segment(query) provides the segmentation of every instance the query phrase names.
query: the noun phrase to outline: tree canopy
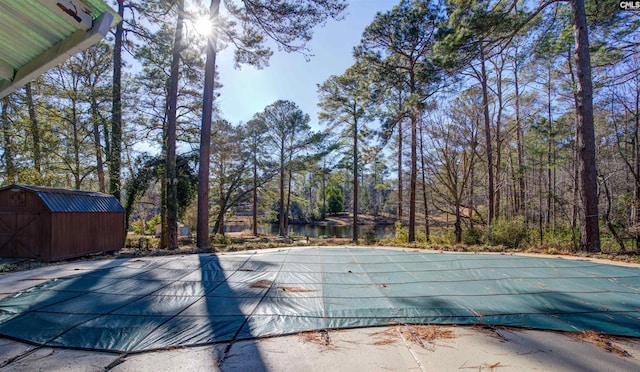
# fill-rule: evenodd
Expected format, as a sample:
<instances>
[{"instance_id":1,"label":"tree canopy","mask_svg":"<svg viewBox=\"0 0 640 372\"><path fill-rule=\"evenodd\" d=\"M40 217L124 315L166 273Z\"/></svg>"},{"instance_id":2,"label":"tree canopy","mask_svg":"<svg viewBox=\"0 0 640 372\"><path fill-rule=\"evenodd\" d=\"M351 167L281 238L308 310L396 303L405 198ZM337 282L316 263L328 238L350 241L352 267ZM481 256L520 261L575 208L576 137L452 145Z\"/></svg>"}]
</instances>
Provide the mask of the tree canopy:
<instances>
[{"instance_id":1,"label":"tree canopy","mask_svg":"<svg viewBox=\"0 0 640 372\"><path fill-rule=\"evenodd\" d=\"M230 122L219 109L216 55L225 48L234 53L234 64L265 68L275 50L313 56L309 46L314 28L346 15L346 0L267 0L160 1L148 2L119 0L114 2L124 20L111 38L79 54L0 101L0 182L5 185L15 182L100 191L122 196L131 223L143 228L159 214L165 229L180 220L198 225L198 247L210 245L210 234L225 234L231 220L247 221L254 236L265 232L264 224L275 223L281 236L290 233L290 223L321 223L328 214L348 214L352 224L350 239L358 243L363 223L397 221L398 234L413 244L460 243L513 244L501 234L518 236L518 245L589 251L640 251L640 43L640 21L634 12L621 10L615 1L574 0L565 2L399 0L389 11L378 12L362 30L349 67L317 82L319 118L311 117L295 99L277 99L259 112L246 112L247 122ZM194 34L189 23L199 16L210 17L212 33L205 37ZM166 246L178 245L173 234ZM197 185L198 206L193 202Z\"/></svg>"}]
</instances>

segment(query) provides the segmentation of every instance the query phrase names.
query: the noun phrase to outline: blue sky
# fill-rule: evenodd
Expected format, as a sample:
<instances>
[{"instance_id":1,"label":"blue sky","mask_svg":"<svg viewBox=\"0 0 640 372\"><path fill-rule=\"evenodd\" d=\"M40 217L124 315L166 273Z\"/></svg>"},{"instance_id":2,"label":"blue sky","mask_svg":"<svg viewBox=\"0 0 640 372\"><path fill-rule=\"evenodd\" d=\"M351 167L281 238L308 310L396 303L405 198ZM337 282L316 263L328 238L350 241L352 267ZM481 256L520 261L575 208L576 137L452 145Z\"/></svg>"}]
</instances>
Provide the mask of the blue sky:
<instances>
[{"instance_id":1,"label":"blue sky","mask_svg":"<svg viewBox=\"0 0 640 372\"><path fill-rule=\"evenodd\" d=\"M258 70L250 66L242 66L241 71L233 68L233 51L230 47L219 53L217 63L222 84L218 101L221 111L221 117L233 123L249 121L255 113L262 111L264 107L280 99L293 101L306 113L310 115L312 125L317 128L317 84L324 82L329 76L342 74L353 63L352 50L360 41L363 30L374 18L376 12L389 10L398 2L394 0L350 0L344 20L338 22L331 20L323 27L316 27L312 41L309 45L314 55L308 63L301 54L290 54L275 50L268 67Z\"/></svg>"}]
</instances>

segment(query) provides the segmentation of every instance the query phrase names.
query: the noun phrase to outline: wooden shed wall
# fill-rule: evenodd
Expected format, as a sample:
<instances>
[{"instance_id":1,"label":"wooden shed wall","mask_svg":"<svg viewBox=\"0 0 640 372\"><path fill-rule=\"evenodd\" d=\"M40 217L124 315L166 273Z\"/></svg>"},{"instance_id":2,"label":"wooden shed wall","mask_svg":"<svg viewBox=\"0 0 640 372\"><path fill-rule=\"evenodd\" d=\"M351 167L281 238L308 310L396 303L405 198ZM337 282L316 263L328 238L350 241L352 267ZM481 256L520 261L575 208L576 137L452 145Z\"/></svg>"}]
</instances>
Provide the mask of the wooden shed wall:
<instances>
[{"instance_id":1,"label":"wooden shed wall","mask_svg":"<svg viewBox=\"0 0 640 372\"><path fill-rule=\"evenodd\" d=\"M52 212L35 192L23 189L14 192L8 188L0 191L0 257L11 258L39 258L45 260L56 260L81 256L89 254L119 250L123 247L126 235L125 229L124 212Z\"/></svg>"},{"instance_id":2,"label":"wooden shed wall","mask_svg":"<svg viewBox=\"0 0 640 372\"><path fill-rule=\"evenodd\" d=\"M51 213L36 194L23 190L15 192L8 189L0 191L0 257L13 258L40 258L48 255L50 248L50 241L49 237Z\"/></svg>"},{"instance_id":3,"label":"wooden shed wall","mask_svg":"<svg viewBox=\"0 0 640 372\"><path fill-rule=\"evenodd\" d=\"M55 260L81 256L87 254L114 251L122 249L126 235L125 230L124 213L116 212L110 213L75 212L71 213L53 213L51 219L51 232L52 244L48 259Z\"/></svg>"}]
</instances>

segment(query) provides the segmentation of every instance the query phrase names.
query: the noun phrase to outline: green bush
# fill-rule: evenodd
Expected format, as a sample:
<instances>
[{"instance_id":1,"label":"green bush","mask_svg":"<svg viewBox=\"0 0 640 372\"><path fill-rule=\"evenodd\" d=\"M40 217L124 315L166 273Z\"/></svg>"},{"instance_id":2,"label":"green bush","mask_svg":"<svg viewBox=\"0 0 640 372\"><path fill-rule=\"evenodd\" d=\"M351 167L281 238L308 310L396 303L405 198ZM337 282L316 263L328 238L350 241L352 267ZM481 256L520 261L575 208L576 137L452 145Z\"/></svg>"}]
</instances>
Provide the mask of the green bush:
<instances>
[{"instance_id":1,"label":"green bush","mask_svg":"<svg viewBox=\"0 0 640 372\"><path fill-rule=\"evenodd\" d=\"M462 231L462 242L466 245L479 245L483 243L484 239L484 233L483 229L473 228Z\"/></svg>"},{"instance_id":2,"label":"green bush","mask_svg":"<svg viewBox=\"0 0 640 372\"><path fill-rule=\"evenodd\" d=\"M574 240L573 242L574 237L579 241L580 237L580 233L577 228L574 232L569 224L561 225L546 229L543 233L543 246L563 251L575 251ZM535 232L531 237L539 243L539 232Z\"/></svg>"},{"instance_id":3,"label":"green bush","mask_svg":"<svg viewBox=\"0 0 640 372\"><path fill-rule=\"evenodd\" d=\"M408 232L406 228L404 226L402 221L397 221L394 226L395 228L395 241L398 243L407 243L408 241Z\"/></svg>"},{"instance_id":4,"label":"green bush","mask_svg":"<svg viewBox=\"0 0 640 372\"><path fill-rule=\"evenodd\" d=\"M138 219L132 222L131 225L135 234L142 235L155 235L156 226L161 223L161 217L158 213L158 215L153 216L150 220L145 223L142 219ZM146 230L144 229L146 225Z\"/></svg>"},{"instance_id":5,"label":"green bush","mask_svg":"<svg viewBox=\"0 0 640 372\"><path fill-rule=\"evenodd\" d=\"M1 265L0 266L0 273L3 272L9 272L14 271L17 267L17 266L10 264L3 264Z\"/></svg>"},{"instance_id":6,"label":"green bush","mask_svg":"<svg viewBox=\"0 0 640 372\"><path fill-rule=\"evenodd\" d=\"M493 244L503 245L510 248L518 248L524 243L528 241L530 233L526 224L522 218L516 218L508 220L502 219L497 221L492 227L489 234L489 241Z\"/></svg>"},{"instance_id":7,"label":"green bush","mask_svg":"<svg viewBox=\"0 0 640 372\"><path fill-rule=\"evenodd\" d=\"M369 229L364 232L365 244L368 245L374 245L378 242L378 238L374 230L373 229Z\"/></svg>"},{"instance_id":8,"label":"green bush","mask_svg":"<svg viewBox=\"0 0 640 372\"><path fill-rule=\"evenodd\" d=\"M455 243L455 234L453 230L448 230L443 229L439 233L431 234L430 239L432 244L437 245L454 245Z\"/></svg>"},{"instance_id":9,"label":"green bush","mask_svg":"<svg viewBox=\"0 0 640 372\"><path fill-rule=\"evenodd\" d=\"M144 222L142 219L138 219L131 223L131 227L132 227L135 234L140 235L144 235Z\"/></svg>"},{"instance_id":10,"label":"green bush","mask_svg":"<svg viewBox=\"0 0 640 372\"><path fill-rule=\"evenodd\" d=\"M148 238L148 248L153 249L158 249L160 248L160 244L161 242L159 238Z\"/></svg>"},{"instance_id":11,"label":"green bush","mask_svg":"<svg viewBox=\"0 0 640 372\"><path fill-rule=\"evenodd\" d=\"M416 229L415 235L415 239L417 243L421 244L425 244L429 242L427 240L426 238L426 234L424 230L420 230Z\"/></svg>"},{"instance_id":12,"label":"green bush","mask_svg":"<svg viewBox=\"0 0 640 372\"><path fill-rule=\"evenodd\" d=\"M210 244L215 245L228 245L233 243L232 240L228 237L224 235L220 234L217 234L210 236Z\"/></svg>"},{"instance_id":13,"label":"green bush","mask_svg":"<svg viewBox=\"0 0 640 372\"><path fill-rule=\"evenodd\" d=\"M160 240L161 239L142 235L127 235L124 246L128 248L145 249L160 249Z\"/></svg>"},{"instance_id":14,"label":"green bush","mask_svg":"<svg viewBox=\"0 0 640 372\"><path fill-rule=\"evenodd\" d=\"M156 231L156 226L161 224L161 215L159 214L154 215L148 222L147 220L147 227L146 234L151 235L155 235Z\"/></svg>"},{"instance_id":15,"label":"green bush","mask_svg":"<svg viewBox=\"0 0 640 372\"><path fill-rule=\"evenodd\" d=\"M127 236L125 240L124 247L130 248L134 248L137 247L138 241L140 237L138 236L129 236L131 235Z\"/></svg>"},{"instance_id":16,"label":"green bush","mask_svg":"<svg viewBox=\"0 0 640 372\"><path fill-rule=\"evenodd\" d=\"M327 199L328 213L334 215L343 211L344 207L344 192L342 188L338 185L333 184L328 186L326 191L327 195Z\"/></svg>"}]
</instances>

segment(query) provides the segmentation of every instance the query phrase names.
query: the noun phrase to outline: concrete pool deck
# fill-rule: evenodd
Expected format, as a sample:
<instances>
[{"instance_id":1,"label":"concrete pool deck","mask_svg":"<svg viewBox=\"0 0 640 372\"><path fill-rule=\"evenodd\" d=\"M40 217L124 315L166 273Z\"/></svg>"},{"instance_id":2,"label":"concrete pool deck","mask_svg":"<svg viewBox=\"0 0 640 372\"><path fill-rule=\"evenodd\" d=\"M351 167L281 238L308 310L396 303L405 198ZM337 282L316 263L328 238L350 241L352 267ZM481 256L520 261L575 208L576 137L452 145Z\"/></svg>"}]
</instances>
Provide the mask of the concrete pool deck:
<instances>
[{"instance_id":1,"label":"concrete pool deck","mask_svg":"<svg viewBox=\"0 0 640 372\"><path fill-rule=\"evenodd\" d=\"M196 347L125 355L65 349L40 348L0 338L0 370L5 371L203 371L460 371L640 371L640 341L627 339L617 339L612 345L627 352L630 356L622 356L571 336L552 332L524 330L482 330L466 327L442 327L441 331L451 330L453 338L439 339L421 345L405 337L394 328L384 327L333 331L328 331L329 343L325 343L325 335L305 334Z\"/></svg>"},{"instance_id":2,"label":"concrete pool deck","mask_svg":"<svg viewBox=\"0 0 640 372\"><path fill-rule=\"evenodd\" d=\"M581 338L576 334L496 327L464 326L437 326L434 340L420 337L421 326L397 325L396 326L307 332L295 335L249 340L138 353L111 353L36 346L0 337L0 371L48 370L97 371L101 370L128 371L150 370L159 371L228 370L311 371L360 370L479 370L520 371L524 370L569 371L640 370L640 340L635 338L606 337L595 343ZM0 298L31 287L51 279L62 278L93 270L121 266L123 260L102 260L98 261L85 261L42 267L37 269L0 275Z\"/></svg>"}]
</instances>

